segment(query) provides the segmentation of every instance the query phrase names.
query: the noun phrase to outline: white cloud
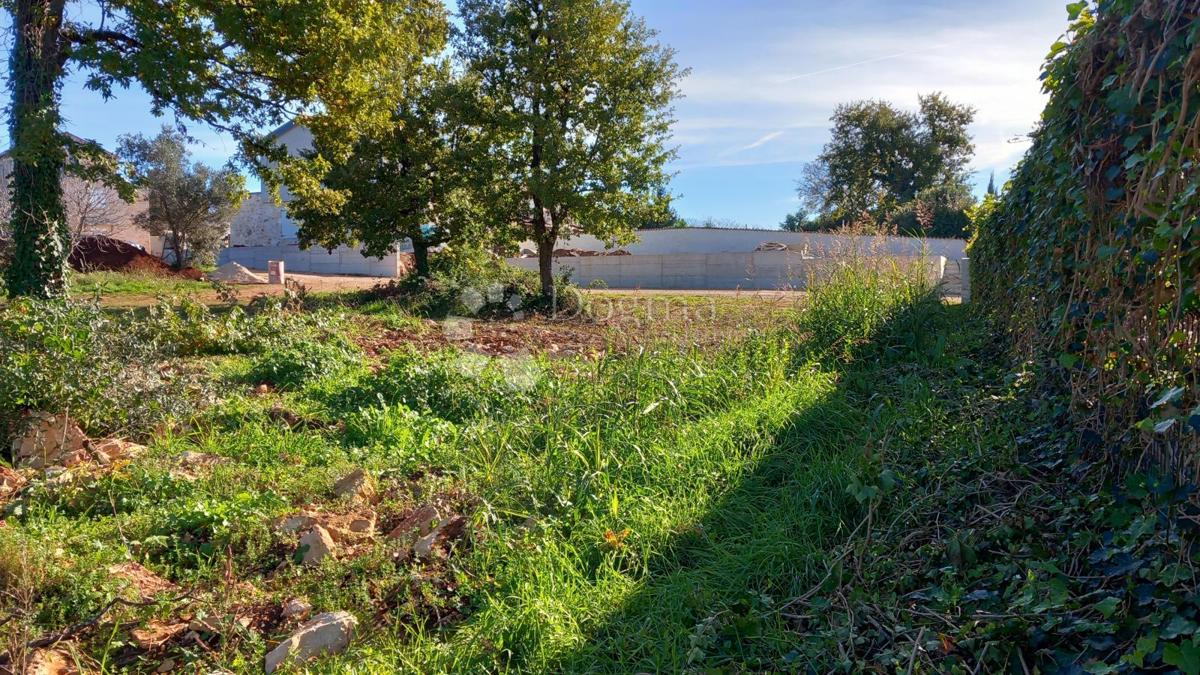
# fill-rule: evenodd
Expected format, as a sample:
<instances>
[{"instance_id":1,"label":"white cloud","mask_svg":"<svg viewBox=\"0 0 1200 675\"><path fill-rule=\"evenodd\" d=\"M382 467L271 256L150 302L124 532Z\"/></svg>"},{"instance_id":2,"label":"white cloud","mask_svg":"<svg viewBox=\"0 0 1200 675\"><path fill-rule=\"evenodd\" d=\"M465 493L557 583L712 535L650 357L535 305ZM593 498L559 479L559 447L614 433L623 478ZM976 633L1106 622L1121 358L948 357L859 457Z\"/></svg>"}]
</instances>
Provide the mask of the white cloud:
<instances>
[{"instance_id":1,"label":"white cloud","mask_svg":"<svg viewBox=\"0 0 1200 675\"><path fill-rule=\"evenodd\" d=\"M1046 100L1038 77L1047 49L1066 25L1060 7L1042 9L1031 5L1027 10L1006 11L1000 21L953 9L904 9L905 17L872 16L855 25L814 26L801 16L781 15L795 25L775 32L770 38L696 65L681 87L686 97L679 103L675 140L680 146L680 168L755 163L801 162L814 158L828 137L829 118L837 104L860 99L884 99L915 110L918 95L940 91L954 101L970 104L978 110L971 130L977 147L972 169L1003 172L1018 160L1028 144L1009 142L1033 129ZM688 65L686 51L681 51L681 60Z\"/></svg>"}]
</instances>

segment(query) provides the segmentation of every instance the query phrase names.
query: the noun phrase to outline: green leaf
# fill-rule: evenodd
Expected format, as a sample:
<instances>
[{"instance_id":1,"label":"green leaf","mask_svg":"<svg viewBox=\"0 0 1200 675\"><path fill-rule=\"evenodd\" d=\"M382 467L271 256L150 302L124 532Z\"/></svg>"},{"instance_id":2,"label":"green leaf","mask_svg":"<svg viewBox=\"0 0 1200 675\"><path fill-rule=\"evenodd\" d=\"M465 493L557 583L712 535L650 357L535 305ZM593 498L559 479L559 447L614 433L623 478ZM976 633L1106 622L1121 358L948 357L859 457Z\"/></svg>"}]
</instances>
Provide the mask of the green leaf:
<instances>
[{"instance_id":1,"label":"green leaf","mask_svg":"<svg viewBox=\"0 0 1200 675\"><path fill-rule=\"evenodd\" d=\"M1110 597L1096 604L1095 607L1105 618L1110 618L1121 604L1120 597L1115 597Z\"/></svg>"},{"instance_id":2,"label":"green leaf","mask_svg":"<svg viewBox=\"0 0 1200 675\"><path fill-rule=\"evenodd\" d=\"M1186 675L1200 675L1200 643L1194 637L1192 640L1178 644L1169 644L1164 647L1162 659L1164 663L1176 667Z\"/></svg>"},{"instance_id":3,"label":"green leaf","mask_svg":"<svg viewBox=\"0 0 1200 675\"><path fill-rule=\"evenodd\" d=\"M1075 355L1067 353L1061 353L1058 359L1058 362L1060 366L1066 369L1071 369L1079 362L1079 358Z\"/></svg>"}]
</instances>

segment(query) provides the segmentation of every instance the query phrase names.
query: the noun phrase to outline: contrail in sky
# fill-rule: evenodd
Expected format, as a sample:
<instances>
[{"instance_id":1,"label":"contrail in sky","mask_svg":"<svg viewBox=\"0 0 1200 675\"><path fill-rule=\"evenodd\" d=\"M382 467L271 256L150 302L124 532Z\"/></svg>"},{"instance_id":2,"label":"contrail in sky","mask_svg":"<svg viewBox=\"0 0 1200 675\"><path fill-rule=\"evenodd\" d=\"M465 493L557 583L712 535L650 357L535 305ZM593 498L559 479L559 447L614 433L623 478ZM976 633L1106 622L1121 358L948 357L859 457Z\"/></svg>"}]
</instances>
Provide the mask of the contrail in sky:
<instances>
[{"instance_id":1,"label":"contrail in sky","mask_svg":"<svg viewBox=\"0 0 1200 675\"><path fill-rule=\"evenodd\" d=\"M923 48L882 56L857 62L810 72L784 78L779 82L788 82L813 76L852 68L878 62L902 57L914 54L930 51L944 47L949 46L951 43L943 43Z\"/></svg>"}]
</instances>

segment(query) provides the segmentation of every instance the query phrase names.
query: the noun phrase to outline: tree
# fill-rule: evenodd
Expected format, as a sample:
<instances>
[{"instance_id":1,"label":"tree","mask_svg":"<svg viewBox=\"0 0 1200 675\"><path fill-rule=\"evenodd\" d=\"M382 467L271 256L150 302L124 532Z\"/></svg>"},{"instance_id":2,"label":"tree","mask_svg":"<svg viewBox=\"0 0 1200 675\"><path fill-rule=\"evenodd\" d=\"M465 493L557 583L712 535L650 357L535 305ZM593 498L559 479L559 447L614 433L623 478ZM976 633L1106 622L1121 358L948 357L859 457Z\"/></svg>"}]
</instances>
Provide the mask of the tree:
<instances>
[{"instance_id":1,"label":"tree","mask_svg":"<svg viewBox=\"0 0 1200 675\"><path fill-rule=\"evenodd\" d=\"M173 252L173 264L176 269L182 268L188 258L215 252L228 230L229 221L236 212L245 196L244 177L231 166L213 169L201 163L192 163L187 145L187 137L177 130L165 126L159 135L149 140L140 134L122 136L119 142L119 154L128 164L133 183L147 193L148 209L134 219L153 235L164 237L164 255L167 249Z\"/></svg>"},{"instance_id":2,"label":"tree","mask_svg":"<svg viewBox=\"0 0 1200 675\"><path fill-rule=\"evenodd\" d=\"M672 196L665 185L661 185L655 189L657 199L667 204L660 214L655 214L648 220L640 224L639 229L658 229L683 228L688 226L686 221L676 211L672 205Z\"/></svg>"},{"instance_id":3,"label":"tree","mask_svg":"<svg viewBox=\"0 0 1200 675\"><path fill-rule=\"evenodd\" d=\"M460 0L462 26L457 42L469 70L480 78L481 96L477 110L490 137L486 173L481 189L493 223L519 225L537 246L542 294L553 295L552 254L559 237L584 232L615 243L629 239L636 225L663 218L668 204L659 188L669 180L663 165L675 154L665 146L673 118L671 103L678 93L678 79L684 74L674 62L674 51L655 42L656 33L631 13L624 0Z\"/></svg>"},{"instance_id":4,"label":"tree","mask_svg":"<svg viewBox=\"0 0 1200 675\"><path fill-rule=\"evenodd\" d=\"M878 222L886 221L901 206L911 203L918 194L935 187L965 185L967 166L974 150L967 128L974 119L974 108L953 103L939 93L919 97L919 111L907 113L884 101L861 101L838 106L832 118L831 138L816 161L808 164L798 186L802 207L815 220L829 226L858 220L865 214Z\"/></svg>"},{"instance_id":5,"label":"tree","mask_svg":"<svg viewBox=\"0 0 1200 675\"><path fill-rule=\"evenodd\" d=\"M986 195L996 197L998 194L995 184L995 175L993 170L990 175L988 184L986 190Z\"/></svg>"},{"instance_id":6,"label":"tree","mask_svg":"<svg viewBox=\"0 0 1200 675\"><path fill-rule=\"evenodd\" d=\"M462 236L480 219L478 204L471 191L470 171L479 153L480 131L463 120L463 108L474 95L474 83L453 77L448 62L426 67L421 77L411 79L402 101L393 112L391 126L380 134L362 136L347 159L331 165L318 185L294 193L295 198L287 204L289 215L301 223L298 234L302 246L315 244L331 249L339 245L362 244L363 255L382 256L395 251L399 242L407 237L412 243L418 277L429 276L429 249ZM319 155L324 149L318 145L310 156Z\"/></svg>"},{"instance_id":7,"label":"tree","mask_svg":"<svg viewBox=\"0 0 1200 675\"><path fill-rule=\"evenodd\" d=\"M98 3L98 11L76 8L83 0L10 0L3 5L13 15L14 37L10 62L11 87L10 136L13 146L13 262L6 270L9 294L53 297L64 293L68 235L60 176L63 171L109 184L130 198L129 186L115 172L90 176L83 159L103 152L94 144L73 142L60 132L60 85L67 71L83 77L87 86L109 98L117 88L139 85L150 94L155 114L173 111L179 119L196 121L229 131L245 145L247 161L258 163L268 185L277 186L280 180L303 180L307 166L291 162L269 147L257 130L296 115L332 148L345 152L358 133L385 123L396 96L396 85L412 65L444 45L445 10L437 0L398 0L386 2L356 2L349 0L173 0L114 0Z\"/></svg>"}]
</instances>

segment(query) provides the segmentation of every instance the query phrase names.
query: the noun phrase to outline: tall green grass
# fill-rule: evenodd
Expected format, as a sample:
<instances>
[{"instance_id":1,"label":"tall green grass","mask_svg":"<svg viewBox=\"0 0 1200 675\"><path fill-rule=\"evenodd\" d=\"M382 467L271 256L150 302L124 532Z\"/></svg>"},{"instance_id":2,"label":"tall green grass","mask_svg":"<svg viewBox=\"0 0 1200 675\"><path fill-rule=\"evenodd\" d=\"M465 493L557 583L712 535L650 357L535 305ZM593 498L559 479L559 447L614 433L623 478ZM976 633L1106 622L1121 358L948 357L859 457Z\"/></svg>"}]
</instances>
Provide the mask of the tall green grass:
<instances>
[{"instance_id":1,"label":"tall green grass","mask_svg":"<svg viewBox=\"0 0 1200 675\"><path fill-rule=\"evenodd\" d=\"M525 363L535 377L512 377L513 361L472 359L452 350L438 355L398 354L376 371L350 367L336 377L295 379L292 390L269 400L237 394L164 439L125 474L46 497L27 507L16 526L0 531L0 550L62 548L62 556L99 565L132 557L183 583L219 585L229 569L280 598L304 592L323 610L350 609L368 627L351 651L313 666L317 670L456 672L671 671L689 668L779 669L793 657L794 626L772 607L810 587L825 572L828 551L861 516L863 507L847 487L879 475L876 457L865 450L871 433L890 421L861 403L859 386L897 363L937 358L945 313L927 284L902 273L849 265L828 285L814 290L798 321L713 350L660 348L589 360ZM273 574L288 546L265 526L270 519L304 505L328 502L333 481L357 465L377 475L428 475L470 497L473 536L439 574L452 583L464 619L444 624L415 619L399 610L431 591L421 568L396 564L383 548L361 558ZM40 610L64 622L94 611L103 593L73 591L68 584L41 599ZM185 481L174 474L167 458L187 449L227 459L210 473ZM279 401L316 422L312 427L284 428L269 415L268 401ZM257 663L266 645L255 642L216 659L229 666ZM230 373L254 368L249 356L231 356ZM929 390L913 385L907 395L925 397ZM91 649L112 649L97 637Z\"/></svg>"}]
</instances>

